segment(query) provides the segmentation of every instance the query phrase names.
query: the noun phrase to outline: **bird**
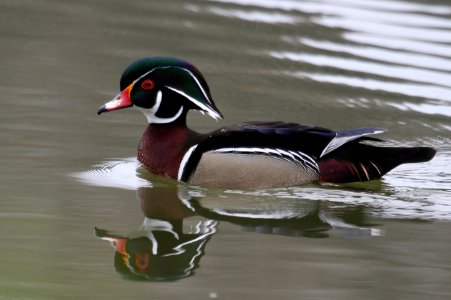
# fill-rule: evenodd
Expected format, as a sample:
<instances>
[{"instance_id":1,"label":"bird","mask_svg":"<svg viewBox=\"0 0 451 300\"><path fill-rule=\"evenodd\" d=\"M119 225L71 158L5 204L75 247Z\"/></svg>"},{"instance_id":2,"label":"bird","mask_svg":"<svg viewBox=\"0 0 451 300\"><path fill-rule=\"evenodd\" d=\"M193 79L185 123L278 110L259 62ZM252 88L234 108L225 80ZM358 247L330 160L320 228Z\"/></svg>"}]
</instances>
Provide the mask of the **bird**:
<instances>
[{"instance_id":1,"label":"bird","mask_svg":"<svg viewBox=\"0 0 451 300\"><path fill-rule=\"evenodd\" d=\"M150 173L171 178L192 185L220 188L259 189L329 183L334 184L368 181L379 179L388 172L401 164L427 162L435 156L436 150L430 147L395 147L379 146L384 141L373 136L385 132L384 128L372 127L349 129L336 131L321 127L282 121L248 121L223 127L208 133L200 133L188 128L186 117L189 110L196 110L217 120L224 118L213 101L208 84L199 70L189 62L174 57L152 56L138 59L130 64L122 73L119 94L98 109L97 114L133 107L143 112L148 122L138 146L137 159Z\"/></svg>"}]
</instances>

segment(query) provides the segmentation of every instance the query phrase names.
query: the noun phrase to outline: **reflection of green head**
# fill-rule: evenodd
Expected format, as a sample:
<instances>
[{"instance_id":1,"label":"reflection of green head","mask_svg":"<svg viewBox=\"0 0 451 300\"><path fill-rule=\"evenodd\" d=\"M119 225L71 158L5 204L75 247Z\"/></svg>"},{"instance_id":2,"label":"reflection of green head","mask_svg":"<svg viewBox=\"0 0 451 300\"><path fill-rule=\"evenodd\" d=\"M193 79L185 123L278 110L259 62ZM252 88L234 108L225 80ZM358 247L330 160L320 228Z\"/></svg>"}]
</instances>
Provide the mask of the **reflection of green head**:
<instances>
[{"instance_id":1,"label":"reflection of green head","mask_svg":"<svg viewBox=\"0 0 451 300\"><path fill-rule=\"evenodd\" d=\"M207 241L208 237L197 239L198 235L182 235L179 241L174 236L163 231L154 231L153 234L158 241L158 245L156 254L153 242L148 238L143 236L138 238L127 240L124 246L125 253L115 252L114 264L117 272L123 275L126 279L137 280L159 281L176 280L190 276L197 267L202 255L204 254L203 249Z\"/></svg>"}]
</instances>

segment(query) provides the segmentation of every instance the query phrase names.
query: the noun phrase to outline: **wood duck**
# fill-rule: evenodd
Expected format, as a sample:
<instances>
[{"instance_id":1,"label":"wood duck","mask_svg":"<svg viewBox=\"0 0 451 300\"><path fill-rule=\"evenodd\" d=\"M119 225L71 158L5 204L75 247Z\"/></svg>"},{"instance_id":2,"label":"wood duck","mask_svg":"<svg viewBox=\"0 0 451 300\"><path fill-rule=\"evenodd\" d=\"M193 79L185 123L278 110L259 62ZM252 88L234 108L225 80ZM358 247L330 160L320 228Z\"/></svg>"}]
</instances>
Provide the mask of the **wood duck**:
<instances>
[{"instance_id":1,"label":"wood duck","mask_svg":"<svg viewBox=\"0 0 451 300\"><path fill-rule=\"evenodd\" d=\"M381 147L373 144L383 141L369 135L383 133L386 129L374 127L335 131L320 127L277 121L268 121L246 122L224 127L207 134L200 134L188 128L186 124L186 117L189 110L197 110L215 119L222 119L222 115L214 103L206 81L198 69L188 62L176 58L160 57L147 57L138 60L129 65L123 73L120 82L120 92L115 98L99 108L97 114L129 107L134 107L143 112L149 123L138 146L138 160L152 173L169 177L191 184L227 188L264 188L290 186L319 182L340 183L374 180L379 178L400 164L430 161L437 151L428 147Z\"/></svg>"}]
</instances>

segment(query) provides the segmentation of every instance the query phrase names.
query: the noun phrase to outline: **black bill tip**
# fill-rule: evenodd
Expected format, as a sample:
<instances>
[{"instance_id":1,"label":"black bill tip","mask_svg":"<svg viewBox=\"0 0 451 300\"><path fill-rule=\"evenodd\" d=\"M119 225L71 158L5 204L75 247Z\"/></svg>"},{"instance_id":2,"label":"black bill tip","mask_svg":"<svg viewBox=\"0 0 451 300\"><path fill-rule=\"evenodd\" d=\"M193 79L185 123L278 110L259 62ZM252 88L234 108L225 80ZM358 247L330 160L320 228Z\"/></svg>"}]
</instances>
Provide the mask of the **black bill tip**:
<instances>
[{"instance_id":1,"label":"black bill tip","mask_svg":"<svg viewBox=\"0 0 451 300\"><path fill-rule=\"evenodd\" d=\"M105 112L108 112L108 110L107 110L105 105L103 105L97 110L97 114L99 115Z\"/></svg>"}]
</instances>

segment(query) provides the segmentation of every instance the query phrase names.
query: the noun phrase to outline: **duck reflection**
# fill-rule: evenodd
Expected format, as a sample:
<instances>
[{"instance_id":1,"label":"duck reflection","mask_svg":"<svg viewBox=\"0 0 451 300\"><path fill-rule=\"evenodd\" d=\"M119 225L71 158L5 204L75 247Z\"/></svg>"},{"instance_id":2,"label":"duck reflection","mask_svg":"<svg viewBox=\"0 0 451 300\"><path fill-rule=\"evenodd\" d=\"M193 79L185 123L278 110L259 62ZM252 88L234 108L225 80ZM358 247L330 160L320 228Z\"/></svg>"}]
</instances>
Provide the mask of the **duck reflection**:
<instances>
[{"instance_id":1,"label":"duck reflection","mask_svg":"<svg viewBox=\"0 0 451 300\"><path fill-rule=\"evenodd\" d=\"M114 233L103 229L95 228L96 237L109 241L115 250L114 264L117 271L128 279L147 280L175 280L190 276L197 267L204 252L205 246L211 236L215 233L218 222L212 220L195 218L193 211L187 208L178 200L175 188L140 188L137 193L145 216L143 223L136 231L126 234Z\"/></svg>"},{"instance_id":2,"label":"duck reflection","mask_svg":"<svg viewBox=\"0 0 451 300\"><path fill-rule=\"evenodd\" d=\"M128 279L147 280L175 280L187 277L193 274L205 252L205 247L209 240L217 231L219 221L236 224L248 231L267 234L312 237L328 237L331 233L360 238L377 235L381 233L376 229L368 227L363 207L330 210L323 201L288 201L292 206L282 202L275 204L274 198L269 197L267 202L261 200L247 199L245 195L237 196L232 194L216 193L211 195L205 194L207 190L195 189L184 186L165 186L163 187L145 187L138 189L137 195L144 217L144 222L136 231L126 234L121 234L102 229L96 228L95 233L98 238L109 241L115 250L114 264L117 271Z\"/></svg>"}]
</instances>

